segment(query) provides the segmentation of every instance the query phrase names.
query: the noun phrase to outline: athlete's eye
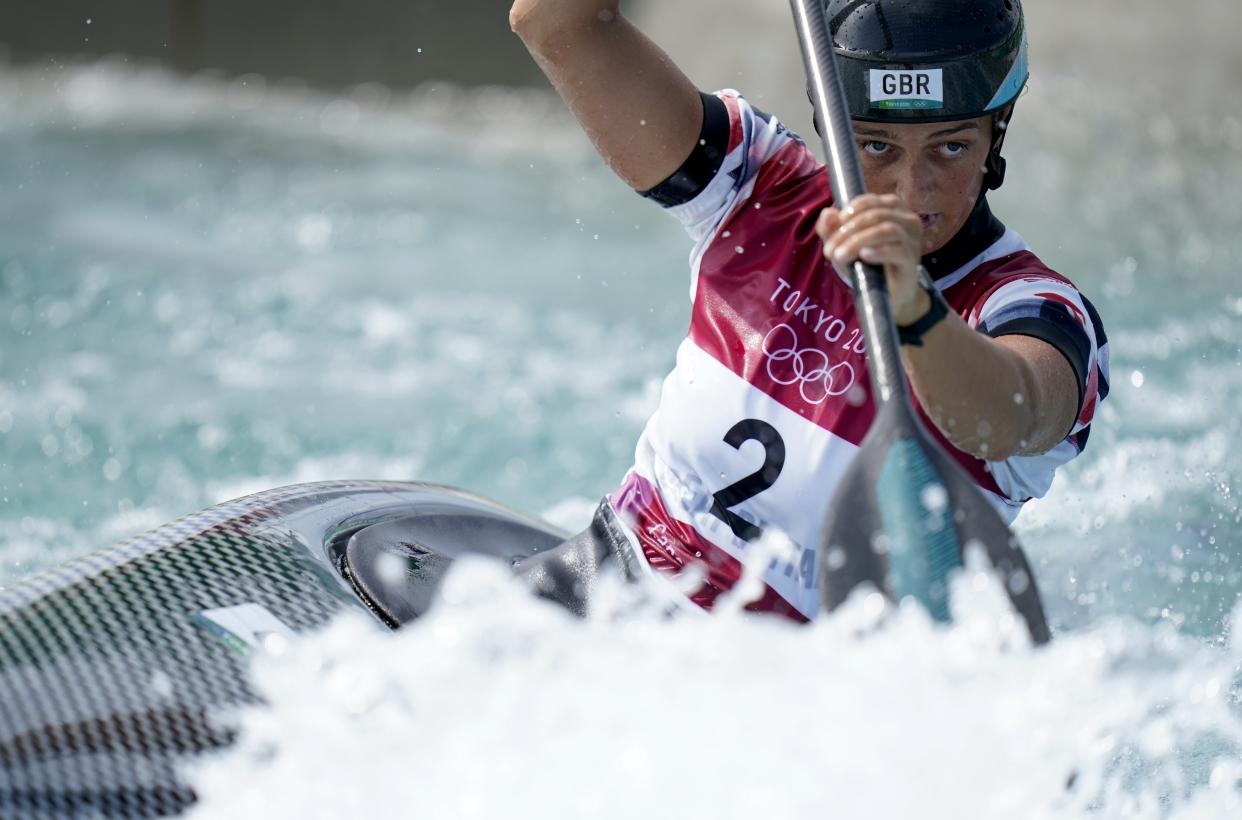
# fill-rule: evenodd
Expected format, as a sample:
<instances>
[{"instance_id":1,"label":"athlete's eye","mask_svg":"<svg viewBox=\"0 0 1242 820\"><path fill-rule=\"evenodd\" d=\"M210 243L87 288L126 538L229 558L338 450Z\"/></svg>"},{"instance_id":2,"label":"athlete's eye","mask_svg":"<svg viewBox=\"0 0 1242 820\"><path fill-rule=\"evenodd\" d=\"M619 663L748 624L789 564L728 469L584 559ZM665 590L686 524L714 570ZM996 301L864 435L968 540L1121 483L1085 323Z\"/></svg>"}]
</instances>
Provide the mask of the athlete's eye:
<instances>
[{"instance_id":1,"label":"athlete's eye","mask_svg":"<svg viewBox=\"0 0 1242 820\"><path fill-rule=\"evenodd\" d=\"M966 143L958 141L953 141L942 144L941 151L945 156L954 157L959 156L969 147Z\"/></svg>"},{"instance_id":2,"label":"athlete's eye","mask_svg":"<svg viewBox=\"0 0 1242 820\"><path fill-rule=\"evenodd\" d=\"M861 148L867 153L873 156L881 156L888 152L890 146L886 143L874 140L863 141Z\"/></svg>"}]
</instances>

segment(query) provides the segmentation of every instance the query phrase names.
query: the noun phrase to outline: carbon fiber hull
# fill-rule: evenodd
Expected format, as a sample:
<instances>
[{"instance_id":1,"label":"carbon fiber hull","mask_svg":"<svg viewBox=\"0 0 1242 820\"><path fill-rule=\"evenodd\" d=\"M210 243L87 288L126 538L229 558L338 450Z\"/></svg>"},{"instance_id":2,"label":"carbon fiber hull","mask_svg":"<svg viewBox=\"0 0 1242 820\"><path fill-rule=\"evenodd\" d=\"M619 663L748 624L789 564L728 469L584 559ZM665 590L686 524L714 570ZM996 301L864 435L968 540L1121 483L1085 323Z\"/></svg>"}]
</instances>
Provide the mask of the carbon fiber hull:
<instances>
[{"instance_id":1,"label":"carbon fiber hull","mask_svg":"<svg viewBox=\"0 0 1242 820\"><path fill-rule=\"evenodd\" d=\"M0 591L0 818L149 817L177 814L194 802L194 794L178 775L177 766L184 758L231 744L233 734L218 720L220 711L257 701L244 674L253 649L276 635L294 635L316 629L344 609L364 610L391 627L417 616L431 599L447 564L460 553L481 552L512 561L557 544L566 534L474 495L435 485L387 482L331 482L276 489L213 507ZM395 560L397 571L390 583L375 578L373 568Z\"/></svg>"}]
</instances>

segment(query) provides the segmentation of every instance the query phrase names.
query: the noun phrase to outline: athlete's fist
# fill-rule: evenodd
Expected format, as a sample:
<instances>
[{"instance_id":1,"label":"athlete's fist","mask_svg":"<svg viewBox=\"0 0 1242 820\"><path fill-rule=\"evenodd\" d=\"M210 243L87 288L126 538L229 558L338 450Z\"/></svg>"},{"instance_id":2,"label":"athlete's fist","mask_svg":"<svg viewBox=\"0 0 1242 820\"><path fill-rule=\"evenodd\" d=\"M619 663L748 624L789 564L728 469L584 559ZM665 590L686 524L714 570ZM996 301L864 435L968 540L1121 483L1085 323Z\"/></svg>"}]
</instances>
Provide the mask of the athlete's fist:
<instances>
[{"instance_id":1,"label":"athlete's fist","mask_svg":"<svg viewBox=\"0 0 1242 820\"><path fill-rule=\"evenodd\" d=\"M823 255L840 270L847 271L857 260L881 266L886 274L893 317L898 325L913 324L931 308L929 295L919 285L919 273L923 228L919 215L907 208L896 195L863 194L855 198L844 212L832 206L823 210L815 228L823 243Z\"/></svg>"}]
</instances>

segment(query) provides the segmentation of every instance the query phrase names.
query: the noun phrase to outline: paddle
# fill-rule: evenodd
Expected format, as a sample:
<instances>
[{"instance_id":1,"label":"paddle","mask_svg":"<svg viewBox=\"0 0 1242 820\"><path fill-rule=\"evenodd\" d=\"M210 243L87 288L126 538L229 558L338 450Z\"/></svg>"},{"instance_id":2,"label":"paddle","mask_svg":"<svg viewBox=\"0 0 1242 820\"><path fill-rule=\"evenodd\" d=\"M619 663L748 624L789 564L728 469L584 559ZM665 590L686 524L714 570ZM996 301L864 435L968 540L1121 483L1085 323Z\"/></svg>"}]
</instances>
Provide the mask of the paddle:
<instances>
[{"instance_id":1,"label":"paddle","mask_svg":"<svg viewBox=\"0 0 1242 820\"><path fill-rule=\"evenodd\" d=\"M1046 643L1050 636L1034 577L1022 551L1008 527L965 471L930 437L916 417L906 384L883 269L859 262L852 267L855 308L864 334L877 418L830 503L819 546L818 569L822 603L828 611L840 605L857 585L868 582L898 601L911 596L922 602L937 620L949 620L947 575L962 564L962 548L979 545L997 570L1014 607L1025 620L1035 644ZM822 0L790 0L815 108L818 113L835 203L842 208L865 189Z\"/></svg>"}]
</instances>

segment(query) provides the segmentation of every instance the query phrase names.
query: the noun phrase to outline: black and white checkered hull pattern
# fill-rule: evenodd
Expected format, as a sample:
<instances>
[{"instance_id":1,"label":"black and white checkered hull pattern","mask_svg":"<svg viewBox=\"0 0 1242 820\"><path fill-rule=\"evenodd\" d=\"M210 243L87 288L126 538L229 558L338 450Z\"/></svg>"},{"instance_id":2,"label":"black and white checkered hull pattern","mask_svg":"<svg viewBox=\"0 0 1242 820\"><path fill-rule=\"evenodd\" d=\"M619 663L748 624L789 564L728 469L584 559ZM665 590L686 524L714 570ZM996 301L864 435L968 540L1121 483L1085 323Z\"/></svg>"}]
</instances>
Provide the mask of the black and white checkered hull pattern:
<instances>
[{"instance_id":1,"label":"black and white checkered hull pattern","mask_svg":"<svg viewBox=\"0 0 1242 820\"><path fill-rule=\"evenodd\" d=\"M353 536L379 524L386 533L402 522L426 521L450 507L459 519L475 511L509 523L523 518L471 495L432 485L388 482L332 482L276 489L214 507L0 591L0 818L160 817L183 811L195 798L177 771L185 757L229 745L233 735L220 713L256 700L245 673L250 655L275 633L287 637L315 629L345 608L368 609L393 625L372 602L361 600L344 564ZM432 586L453 555L397 534L417 584L426 586L430 565Z\"/></svg>"}]
</instances>

